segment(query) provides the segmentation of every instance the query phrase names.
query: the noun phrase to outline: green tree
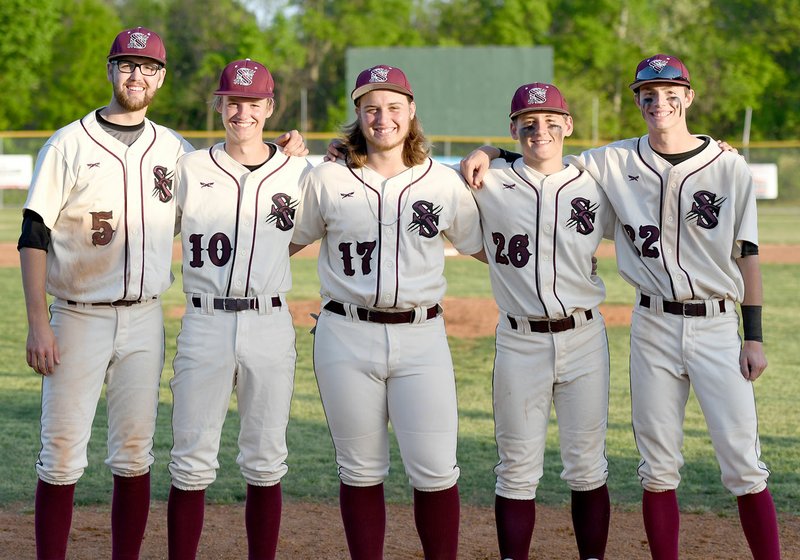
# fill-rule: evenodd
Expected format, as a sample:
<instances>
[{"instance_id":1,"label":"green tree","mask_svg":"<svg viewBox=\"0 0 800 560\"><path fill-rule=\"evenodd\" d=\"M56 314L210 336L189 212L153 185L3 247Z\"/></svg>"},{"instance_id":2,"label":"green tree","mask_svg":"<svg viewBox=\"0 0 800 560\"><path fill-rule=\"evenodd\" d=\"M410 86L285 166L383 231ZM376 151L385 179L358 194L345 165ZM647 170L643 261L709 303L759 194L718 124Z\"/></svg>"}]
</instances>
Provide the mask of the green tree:
<instances>
[{"instance_id":1,"label":"green tree","mask_svg":"<svg viewBox=\"0 0 800 560\"><path fill-rule=\"evenodd\" d=\"M42 64L42 75L46 77L40 89L41 94L34 97L28 127L36 129L56 129L82 116L92 109L104 105L110 99L111 89L106 73L106 57L110 46L117 32L122 28L115 10L101 0L62 0L60 13L61 27L52 39L52 56Z\"/></svg>"},{"instance_id":2,"label":"green tree","mask_svg":"<svg viewBox=\"0 0 800 560\"><path fill-rule=\"evenodd\" d=\"M26 0L3 0L0 4L0 44L0 90L9 95L0 106L0 129L21 129L29 122L34 96L42 95L41 87L50 77L43 71L52 56L52 39L59 29L60 0L43 0L36 2L30 2Z\"/></svg>"}]
</instances>

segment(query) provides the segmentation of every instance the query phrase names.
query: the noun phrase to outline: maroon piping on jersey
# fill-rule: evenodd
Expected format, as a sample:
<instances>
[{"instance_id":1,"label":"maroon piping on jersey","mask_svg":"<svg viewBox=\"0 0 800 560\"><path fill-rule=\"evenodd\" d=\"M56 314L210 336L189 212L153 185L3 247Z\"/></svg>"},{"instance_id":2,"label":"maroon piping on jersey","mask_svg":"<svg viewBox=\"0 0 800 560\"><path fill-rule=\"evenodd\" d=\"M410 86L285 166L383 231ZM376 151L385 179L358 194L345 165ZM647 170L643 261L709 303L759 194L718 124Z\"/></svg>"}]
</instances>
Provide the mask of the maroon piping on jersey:
<instances>
[{"instance_id":1,"label":"maroon piping on jersey","mask_svg":"<svg viewBox=\"0 0 800 560\"><path fill-rule=\"evenodd\" d=\"M83 117L79 122L84 131L90 139L117 161L123 169L123 189L124 211L124 245L125 249L123 279L123 294L120 299L128 299L128 291L129 263L130 255L129 246L128 223L128 202L127 198L128 186L128 177L125 165L123 161L90 133L85 124ZM145 269L145 237L146 233L144 227L144 204L141 200L142 228L142 271L140 279L140 287L137 301L142 299ZM143 196L143 190L142 167L144 158L155 143L156 139L156 134L154 125L149 123L153 133L153 139L149 145L142 154L139 161L140 173L140 196Z\"/></svg>"},{"instance_id":2,"label":"maroon piping on jersey","mask_svg":"<svg viewBox=\"0 0 800 560\"><path fill-rule=\"evenodd\" d=\"M234 226L234 235L232 257L230 263L227 283L224 296L230 298L233 271L235 270L235 265L238 243L240 214L242 191L239 181L229 172L214 158L213 151L214 146L209 147L209 156L213 163L224 173L231 178L237 189L237 193L236 214ZM259 183L256 194L256 218L258 215L258 191L264 182L268 179L275 173L288 163L288 156L283 163L277 168L264 177ZM248 294L252 262L255 245L253 242L253 250L251 250L250 259L248 262L245 290L244 294ZM255 219L253 226L253 238L255 241L256 230L258 226L258 219ZM279 153L276 149L276 154Z\"/></svg>"},{"instance_id":3,"label":"maroon piping on jersey","mask_svg":"<svg viewBox=\"0 0 800 560\"><path fill-rule=\"evenodd\" d=\"M396 286L392 308L397 306L397 302L399 290L399 253L400 237L401 233L400 228L400 212L402 196L413 184L415 184L427 175L433 165L433 161L428 157L428 166L424 173L417 179L403 189L398 197L398 218L396 232L396 250L395 259L396 263L395 270L395 277ZM381 266L380 268L382 245L382 228L380 222L380 218L378 218L378 236L377 271L375 296L373 307L377 307L380 300L381 284ZM380 192L362 180L360 176L356 174L354 170L348 166L348 170L358 182L363 183L365 187L375 193L378 202L377 211L377 217L382 216L382 200Z\"/></svg>"},{"instance_id":4,"label":"maroon piping on jersey","mask_svg":"<svg viewBox=\"0 0 800 560\"><path fill-rule=\"evenodd\" d=\"M637 141L637 154L642 163L658 178L660 187L659 218L659 228L661 231L661 226L663 222L664 188L663 178L644 158L641 150L642 136ZM663 246L663 235L659 235L659 239L658 244L663 268L669 278L672 295L672 300L676 299L675 287L671 276L668 271ZM641 259L643 264L647 266L645 260Z\"/></svg>"},{"instance_id":5,"label":"maroon piping on jersey","mask_svg":"<svg viewBox=\"0 0 800 560\"><path fill-rule=\"evenodd\" d=\"M260 181L256 190L255 201L255 216L259 217L259 201L260 189L266 182L269 179L288 164L290 157L282 154L285 160L276 168L270 172ZM259 221L257 217L253 222L252 241L251 245L252 247L248 263L248 267L247 280L245 288L245 294L249 294L249 284L255 252L257 236L257 232ZM276 150L275 155L276 157L280 152ZM237 214L239 210L237 207Z\"/></svg>"},{"instance_id":6,"label":"maroon piping on jersey","mask_svg":"<svg viewBox=\"0 0 800 560\"><path fill-rule=\"evenodd\" d=\"M712 164L720 157L723 152L721 150L718 154L708 162L685 176L681 183L678 195L678 209L677 213L679 217L683 216L681 205L682 191L686 183L689 178ZM695 299L695 294L691 277L686 269L684 269L680 263L680 259L681 255L680 250L681 245L680 242L681 229L683 226L683 220L679 221L676 252L676 260L680 269L684 272L689 283L692 295L691 299Z\"/></svg>"},{"instance_id":7,"label":"maroon piping on jersey","mask_svg":"<svg viewBox=\"0 0 800 560\"><path fill-rule=\"evenodd\" d=\"M137 300L141 300L143 296L144 279L146 271L145 263L146 241L145 217L144 188L143 168L144 158L154 145L156 140L155 127L151 124L153 128L153 139L151 143L143 153L139 163L140 193L141 220L142 242L142 261L141 265L142 269L140 280L139 295Z\"/></svg>"},{"instance_id":8,"label":"maroon piping on jersey","mask_svg":"<svg viewBox=\"0 0 800 560\"><path fill-rule=\"evenodd\" d=\"M561 307L563 316L567 318L567 311L563 302L557 293L557 276L558 278L556 262L558 260L556 251L559 232L561 228L558 225L558 213L560 200L559 196L562 190L578 179L583 173L582 169L575 177L569 180L559 187L556 193L556 203L555 207L556 227L554 227L553 246L553 293Z\"/></svg>"},{"instance_id":9,"label":"maroon piping on jersey","mask_svg":"<svg viewBox=\"0 0 800 560\"><path fill-rule=\"evenodd\" d=\"M543 308L545 316L549 317L550 315L541 294L541 289L539 268L540 264L539 253L539 227L541 216L541 204L542 206L541 194L536 187L516 171L512 163L511 169L520 179L532 189L536 196L536 226L535 236L536 238L534 248L535 253L534 257L534 281L536 289L536 294Z\"/></svg>"}]
</instances>

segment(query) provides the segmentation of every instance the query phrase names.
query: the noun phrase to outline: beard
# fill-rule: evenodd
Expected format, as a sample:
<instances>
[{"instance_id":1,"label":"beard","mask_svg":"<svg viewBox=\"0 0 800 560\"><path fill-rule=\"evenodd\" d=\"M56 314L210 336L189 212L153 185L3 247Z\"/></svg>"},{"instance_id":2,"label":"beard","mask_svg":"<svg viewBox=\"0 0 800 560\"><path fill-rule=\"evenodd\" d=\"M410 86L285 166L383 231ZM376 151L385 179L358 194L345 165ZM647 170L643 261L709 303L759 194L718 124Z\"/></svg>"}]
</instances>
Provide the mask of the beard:
<instances>
[{"instance_id":1,"label":"beard","mask_svg":"<svg viewBox=\"0 0 800 560\"><path fill-rule=\"evenodd\" d=\"M149 106L155 94L155 91L150 91L145 85L144 98L140 99L133 99L128 96L127 91L124 86L114 86L114 96L118 104L127 111L132 112L141 110Z\"/></svg>"}]
</instances>

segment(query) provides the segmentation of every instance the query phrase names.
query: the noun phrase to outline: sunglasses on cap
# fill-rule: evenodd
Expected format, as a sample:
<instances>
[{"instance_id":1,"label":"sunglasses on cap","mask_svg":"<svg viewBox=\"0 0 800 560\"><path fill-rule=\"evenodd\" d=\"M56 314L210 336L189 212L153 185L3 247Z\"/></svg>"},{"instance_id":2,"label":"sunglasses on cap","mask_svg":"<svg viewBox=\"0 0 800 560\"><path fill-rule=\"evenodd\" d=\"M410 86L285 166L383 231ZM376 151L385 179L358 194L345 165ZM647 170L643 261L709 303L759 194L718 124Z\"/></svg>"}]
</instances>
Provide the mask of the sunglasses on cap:
<instances>
[{"instance_id":1,"label":"sunglasses on cap","mask_svg":"<svg viewBox=\"0 0 800 560\"><path fill-rule=\"evenodd\" d=\"M646 66L637 72L634 83L645 81L664 80L675 80L689 83L689 78L684 75L681 69L670 65L666 65L659 71L658 71L650 66Z\"/></svg>"}]
</instances>

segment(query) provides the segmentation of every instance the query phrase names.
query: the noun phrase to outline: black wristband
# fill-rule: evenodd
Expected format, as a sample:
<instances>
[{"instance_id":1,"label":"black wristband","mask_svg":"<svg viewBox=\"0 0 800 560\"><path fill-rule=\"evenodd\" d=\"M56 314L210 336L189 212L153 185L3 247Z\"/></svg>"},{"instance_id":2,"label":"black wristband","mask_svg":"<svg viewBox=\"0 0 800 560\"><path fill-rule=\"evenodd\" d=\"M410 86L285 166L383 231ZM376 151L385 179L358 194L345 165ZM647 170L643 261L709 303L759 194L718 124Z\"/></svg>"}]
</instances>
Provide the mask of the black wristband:
<instances>
[{"instance_id":1,"label":"black wristband","mask_svg":"<svg viewBox=\"0 0 800 560\"><path fill-rule=\"evenodd\" d=\"M741 305L741 311L743 326L744 340L749 340L763 342L762 327L762 306L758 305Z\"/></svg>"}]
</instances>

